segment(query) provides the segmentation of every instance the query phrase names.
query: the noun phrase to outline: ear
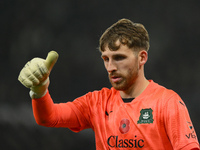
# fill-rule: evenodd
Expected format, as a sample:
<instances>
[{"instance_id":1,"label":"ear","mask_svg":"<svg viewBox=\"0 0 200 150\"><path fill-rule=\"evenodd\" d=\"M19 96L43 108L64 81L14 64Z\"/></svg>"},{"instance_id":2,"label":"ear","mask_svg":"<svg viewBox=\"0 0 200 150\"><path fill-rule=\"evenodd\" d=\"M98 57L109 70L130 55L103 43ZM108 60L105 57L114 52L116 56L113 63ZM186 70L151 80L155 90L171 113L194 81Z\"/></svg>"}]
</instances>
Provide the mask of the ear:
<instances>
[{"instance_id":1,"label":"ear","mask_svg":"<svg viewBox=\"0 0 200 150\"><path fill-rule=\"evenodd\" d=\"M148 59L148 55L147 51L143 50L142 50L138 53L139 63L140 67L141 66L145 64L146 63Z\"/></svg>"}]
</instances>

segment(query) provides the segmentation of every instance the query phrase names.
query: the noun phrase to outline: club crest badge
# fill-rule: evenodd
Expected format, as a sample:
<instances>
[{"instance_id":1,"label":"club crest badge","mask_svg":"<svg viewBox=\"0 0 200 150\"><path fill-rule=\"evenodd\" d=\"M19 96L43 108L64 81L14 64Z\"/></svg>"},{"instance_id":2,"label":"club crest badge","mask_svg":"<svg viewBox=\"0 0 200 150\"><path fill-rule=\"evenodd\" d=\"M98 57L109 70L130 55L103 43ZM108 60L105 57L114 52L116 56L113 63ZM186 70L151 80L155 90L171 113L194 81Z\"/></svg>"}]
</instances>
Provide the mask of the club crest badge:
<instances>
[{"instance_id":1,"label":"club crest badge","mask_svg":"<svg viewBox=\"0 0 200 150\"><path fill-rule=\"evenodd\" d=\"M139 124L148 124L153 123L154 119L153 118L153 112L152 114L153 110L150 108L146 109L142 109L140 112L140 116L138 121L136 122Z\"/></svg>"}]
</instances>

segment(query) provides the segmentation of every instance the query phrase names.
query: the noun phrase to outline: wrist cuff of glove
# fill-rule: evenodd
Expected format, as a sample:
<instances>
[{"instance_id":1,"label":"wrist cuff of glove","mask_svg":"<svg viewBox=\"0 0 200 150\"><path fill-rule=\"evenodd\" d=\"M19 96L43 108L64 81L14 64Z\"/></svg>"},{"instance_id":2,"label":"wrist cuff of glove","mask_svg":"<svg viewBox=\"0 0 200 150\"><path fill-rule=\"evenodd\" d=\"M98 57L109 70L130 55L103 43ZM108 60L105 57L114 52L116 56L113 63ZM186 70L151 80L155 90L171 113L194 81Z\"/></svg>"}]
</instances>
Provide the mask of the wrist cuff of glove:
<instances>
[{"instance_id":1,"label":"wrist cuff of glove","mask_svg":"<svg viewBox=\"0 0 200 150\"><path fill-rule=\"evenodd\" d=\"M37 99L41 98L46 95L47 91L47 88L42 95L42 93L38 94L36 93L31 90L30 90L29 94L32 99Z\"/></svg>"},{"instance_id":2,"label":"wrist cuff of glove","mask_svg":"<svg viewBox=\"0 0 200 150\"><path fill-rule=\"evenodd\" d=\"M29 94L32 99L36 98L37 99L43 97L47 92L47 91L49 84L49 77L44 81L40 84L40 85L29 88L31 89Z\"/></svg>"}]
</instances>

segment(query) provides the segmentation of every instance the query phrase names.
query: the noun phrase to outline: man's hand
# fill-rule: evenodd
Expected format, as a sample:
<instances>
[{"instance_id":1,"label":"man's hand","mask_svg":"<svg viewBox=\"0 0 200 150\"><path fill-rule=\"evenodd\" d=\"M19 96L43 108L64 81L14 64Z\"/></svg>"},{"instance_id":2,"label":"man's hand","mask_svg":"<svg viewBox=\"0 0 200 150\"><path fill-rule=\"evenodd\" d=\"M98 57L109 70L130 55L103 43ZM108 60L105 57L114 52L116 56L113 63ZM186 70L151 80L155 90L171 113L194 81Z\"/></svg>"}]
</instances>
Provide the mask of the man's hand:
<instances>
[{"instance_id":1,"label":"man's hand","mask_svg":"<svg viewBox=\"0 0 200 150\"><path fill-rule=\"evenodd\" d=\"M19 75L18 80L26 87L31 89L30 94L32 98L39 98L45 95L46 92L49 85L49 75L58 58L58 56L57 52L53 51L49 52L47 57L46 60L41 58L35 58L28 62L27 63L21 71Z\"/></svg>"}]
</instances>

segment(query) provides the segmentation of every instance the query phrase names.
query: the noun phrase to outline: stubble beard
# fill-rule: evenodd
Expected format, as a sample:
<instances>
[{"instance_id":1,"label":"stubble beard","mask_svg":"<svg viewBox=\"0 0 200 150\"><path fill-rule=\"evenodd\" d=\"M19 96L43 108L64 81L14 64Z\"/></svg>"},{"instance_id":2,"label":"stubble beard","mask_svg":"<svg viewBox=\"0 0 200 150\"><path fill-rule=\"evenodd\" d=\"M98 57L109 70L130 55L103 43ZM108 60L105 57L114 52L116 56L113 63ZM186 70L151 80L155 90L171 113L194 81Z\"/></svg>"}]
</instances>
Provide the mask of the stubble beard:
<instances>
[{"instance_id":1,"label":"stubble beard","mask_svg":"<svg viewBox=\"0 0 200 150\"><path fill-rule=\"evenodd\" d=\"M111 77L109 74L109 79L111 84L116 90L125 91L129 89L134 83L138 77L138 68L134 68L136 69L130 70L128 71L126 75L121 75L121 74L119 75L118 73L118 77L119 76L123 79L118 82L112 82Z\"/></svg>"}]
</instances>

